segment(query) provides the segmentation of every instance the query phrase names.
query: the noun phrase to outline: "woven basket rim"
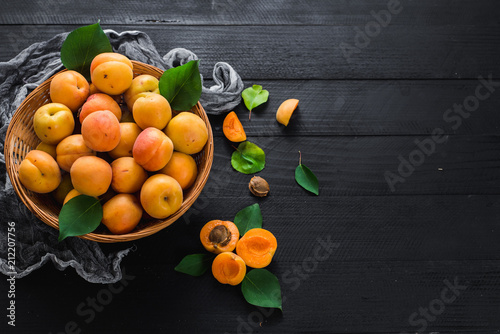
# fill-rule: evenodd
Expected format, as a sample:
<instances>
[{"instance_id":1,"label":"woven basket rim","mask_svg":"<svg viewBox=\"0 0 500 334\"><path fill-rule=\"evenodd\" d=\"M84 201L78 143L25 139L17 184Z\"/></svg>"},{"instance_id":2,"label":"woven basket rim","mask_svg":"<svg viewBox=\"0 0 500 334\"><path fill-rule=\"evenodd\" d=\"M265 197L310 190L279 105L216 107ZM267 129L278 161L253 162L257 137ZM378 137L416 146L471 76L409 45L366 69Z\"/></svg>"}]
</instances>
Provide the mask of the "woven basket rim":
<instances>
[{"instance_id":1,"label":"woven basket rim","mask_svg":"<svg viewBox=\"0 0 500 334\"><path fill-rule=\"evenodd\" d=\"M23 137L19 135L36 136L33 132L19 126L29 121L27 113L37 111L31 104L36 104L37 98L47 93L50 82L54 76L68 70L63 69L50 77L37 87L26 97L13 114L6 133L4 145L4 153L7 172L16 193L21 200L36 217L49 226L58 229L58 220L54 212L48 213L41 209L34 200L41 196L48 196L52 202L51 194L36 194L29 191L20 183L18 175L18 168L21 158L34 147L29 148L23 143L31 137ZM203 150L199 153L201 162L197 161L198 175L193 185L183 195L189 194L184 198L180 209L172 215L164 219L158 219L150 221L141 229L120 235L99 233L94 232L80 236L80 238L105 243L125 242L139 239L153 234L169 226L182 216L192 205L200 195L208 179L213 161L214 146L212 129L207 114L199 102L190 111L201 117L208 129L208 140ZM164 71L154 66L133 60L134 74L150 74L159 79Z\"/></svg>"}]
</instances>

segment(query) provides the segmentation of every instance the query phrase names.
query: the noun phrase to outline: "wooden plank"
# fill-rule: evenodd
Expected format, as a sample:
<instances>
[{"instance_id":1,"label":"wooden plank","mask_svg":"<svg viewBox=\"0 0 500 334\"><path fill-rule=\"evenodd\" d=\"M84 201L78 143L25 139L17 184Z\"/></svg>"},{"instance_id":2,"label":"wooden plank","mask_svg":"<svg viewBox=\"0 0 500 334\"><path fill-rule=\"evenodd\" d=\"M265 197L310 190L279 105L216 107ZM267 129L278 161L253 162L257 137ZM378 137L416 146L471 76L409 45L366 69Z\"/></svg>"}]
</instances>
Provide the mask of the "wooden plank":
<instances>
[{"instance_id":1,"label":"wooden plank","mask_svg":"<svg viewBox=\"0 0 500 334\"><path fill-rule=\"evenodd\" d=\"M323 196L295 197L296 191L290 190L288 197L272 192L268 198L258 199L245 192L239 196L228 196L223 193L235 185L231 183L218 191L209 185L205 189L215 196L204 193L188 212L172 226L155 236L136 242L139 247L149 248L148 244L156 242L175 245L173 253L164 258L174 264L185 254L203 250L199 241L199 232L205 223L214 219L234 221L236 213L248 205L259 203L263 218L263 227L273 232L278 239L279 249L275 256L281 273L281 264L291 264L310 256L314 245L318 243L318 238L330 239L335 245L331 260L339 262L401 261L416 262L420 261L491 260L500 260L500 231L497 219L500 215L500 195L461 195L445 196L441 195L419 196ZM182 241L177 240L178 236L183 236ZM112 245L104 247L113 249Z\"/></svg>"},{"instance_id":2,"label":"wooden plank","mask_svg":"<svg viewBox=\"0 0 500 334\"><path fill-rule=\"evenodd\" d=\"M266 168L258 174L269 181L273 198L282 199L292 196L299 201L310 199L309 193L297 187L294 177L294 171L298 163L300 149L303 163L313 170L320 182L320 195L328 198L332 196L444 194L500 194L500 136L445 136L446 142L435 144L433 154L429 142L431 137L409 136L370 136L356 137L352 136L322 137L268 137L248 138L266 152ZM211 197L225 196L230 197L248 196L247 186L251 176L234 171L230 165L231 154L235 151L231 143L224 138L216 137L214 161L209 182L206 188L217 188L215 182L230 182L230 186L225 187L217 192L206 190L206 196ZM414 141L427 143L429 155L424 154ZM387 182L385 174L390 172L395 174ZM401 176L400 181L391 181L397 176ZM413 170L410 160L416 163ZM394 193L389 185L394 185ZM400 159L407 162L401 164Z\"/></svg>"},{"instance_id":3,"label":"wooden plank","mask_svg":"<svg viewBox=\"0 0 500 334\"><path fill-rule=\"evenodd\" d=\"M72 270L60 273L49 266L35 272L28 278L17 281L16 302L18 320L15 333L34 333L40 328L46 328L53 333L63 332L67 322L74 321L83 332L106 333L119 331L123 333L158 332L168 329L175 332L204 333L237 333L242 323L249 323L250 330L239 332L298 333L388 333L415 332L422 326L409 323L410 316L416 312L420 321L419 308L436 309L442 293L449 285L458 285L456 299L444 305L444 310L439 314L430 312L434 320L426 322L426 330L443 333L490 333L500 326L497 307L500 300L498 261L395 261L385 262L373 261L345 262L328 259L319 263L312 272L297 271L313 249L304 256L298 255L293 263L274 262L269 269L277 273L281 279L284 312L260 310L244 301L239 288L218 284L210 274L197 278L173 272L173 264L162 261L165 248L162 242L150 243L155 253L138 253L146 250L140 248L128 257L140 257L143 262L125 266L127 275L135 277L119 293L111 294L112 299L97 312L89 323L84 322L90 314L79 315L76 308L83 303L83 311L93 309L87 304L90 299L105 298L101 290L107 290L108 286L84 284ZM452 299L454 293L448 288L444 297ZM48 305L66 305L55 312ZM7 289L7 281L1 280L0 286ZM151 291L155 292L155 301L152 305ZM218 307L206 307L215 301ZM140 307L136 305L151 305L155 307ZM78 279L78 290L73 284ZM219 320L222 311L225 320ZM108 319L121 319L117 323ZM41 281L45 289L39 289ZM31 321L20 321L29 317Z\"/></svg>"},{"instance_id":4,"label":"wooden plank","mask_svg":"<svg viewBox=\"0 0 500 334\"><path fill-rule=\"evenodd\" d=\"M201 25L354 25L363 26L374 19L371 12L379 12L388 9L388 0L343 1L339 0L328 1L316 0L302 1L298 0L284 1L270 1L260 0L249 2L241 0L225 0L199 1L193 0L164 2L156 1L148 2L147 7L134 0L124 0L119 3L90 0L84 3L76 2L69 4L68 0L39 1L21 0L6 2L3 6L0 18L1 24L90 24L99 20L106 25L136 24ZM491 25L498 26L498 9L497 2L493 0L483 0L479 2L470 0L461 1L459 5L452 1L441 1L423 0L416 2L401 0L396 8L402 11L391 15L390 24L403 26L426 25L448 25L452 24L465 25ZM98 14L94 8L99 8Z\"/></svg>"},{"instance_id":5,"label":"wooden plank","mask_svg":"<svg viewBox=\"0 0 500 334\"><path fill-rule=\"evenodd\" d=\"M476 88L483 85L479 80L395 80L373 80L365 81L343 80L299 80L287 81L279 80L245 81L245 87L249 87L253 84L260 84L270 92L269 101L253 111L251 120L248 119L248 111L242 102L235 110L248 136L330 136L353 135L429 135L437 128L442 128L446 134L497 134L500 127L498 112L500 108L500 81L495 79L499 88L493 87L493 93L479 104L475 111L470 113L465 110L464 117L456 112L452 112L454 104L461 105L475 95ZM289 98L300 99L299 105L286 128L275 121L275 115L280 103ZM222 136L222 123L225 115L210 117L215 136ZM490 93L484 88L479 88L480 93ZM211 83L206 81L205 85L209 87Z\"/></svg>"},{"instance_id":6,"label":"wooden plank","mask_svg":"<svg viewBox=\"0 0 500 334\"><path fill-rule=\"evenodd\" d=\"M281 79L392 79L396 78L419 79L477 79L478 75L498 77L500 73L496 62L500 57L500 48L496 47L500 41L499 30L481 26L417 26L409 28L404 34L396 27L388 27L356 53L346 56L339 46L343 43L355 45L356 32L349 26L173 26L158 26L136 25L133 29L145 31L151 37L160 53L164 54L174 47L183 47L191 50L197 54L205 67L203 74L210 78L212 66L219 61L228 61L246 80ZM0 60L5 61L16 55L18 51L35 42L45 40L58 33L75 29L75 25L39 26L25 26L9 25L3 27L0 43ZM131 26L111 26L117 31L131 30Z\"/></svg>"}]
</instances>

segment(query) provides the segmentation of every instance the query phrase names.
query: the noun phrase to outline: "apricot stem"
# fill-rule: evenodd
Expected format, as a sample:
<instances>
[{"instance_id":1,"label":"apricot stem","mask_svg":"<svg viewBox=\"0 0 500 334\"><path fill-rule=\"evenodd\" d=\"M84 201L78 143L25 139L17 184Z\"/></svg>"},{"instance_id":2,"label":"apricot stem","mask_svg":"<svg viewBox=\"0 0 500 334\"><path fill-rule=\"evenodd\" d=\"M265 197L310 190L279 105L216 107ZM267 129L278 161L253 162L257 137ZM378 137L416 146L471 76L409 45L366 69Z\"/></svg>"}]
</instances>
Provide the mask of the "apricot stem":
<instances>
[{"instance_id":1,"label":"apricot stem","mask_svg":"<svg viewBox=\"0 0 500 334\"><path fill-rule=\"evenodd\" d=\"M301 165L301 151L298 151L299 155L299 165Z\"/></svg>"}]
</instances>

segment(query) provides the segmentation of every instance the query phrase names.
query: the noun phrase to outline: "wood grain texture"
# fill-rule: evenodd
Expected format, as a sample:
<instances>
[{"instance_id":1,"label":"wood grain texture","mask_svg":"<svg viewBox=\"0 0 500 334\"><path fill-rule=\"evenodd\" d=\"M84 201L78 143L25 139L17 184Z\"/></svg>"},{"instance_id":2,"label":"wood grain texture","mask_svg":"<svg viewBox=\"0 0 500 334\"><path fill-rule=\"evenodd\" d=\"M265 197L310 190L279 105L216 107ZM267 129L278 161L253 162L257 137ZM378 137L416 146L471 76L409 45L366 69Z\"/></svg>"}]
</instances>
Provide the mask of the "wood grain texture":
<instances>
[{"instance_id":1,"label":"wood grain texture","mask_svg":"<svg viewBox=\"0 0 500 334\"><path fill-rule=\"evenodd\" d=\"M4 2L0 18L0 24L75 24L84 25L93 23L100 19L103 24L109 25L113 24L188 25L356 25L363 25L374 19L371 13L388 9L388 0L359 0L353 1L331 0L327 1L321 0L284 0L272 1L258 0L249 2L241 0L222 0L200 1L193 0L175 1L151 1L145 6L139 2L131 0L119 1L101 1L91 0L84 2L74 2L70 5L68 0L40 1L21 0ZM498 13L495 0L474 1L470 0L461 1L459 6L452 0L441 1L423 0L416 2L401 0L398 6L403 10L391 20L391 25L409 26L414 25L485 25L498 26ZM99 8L98 13L94 8Z\"/></svg>"},{"instance_id":2,"label":"wood grain texture","mask_svg":"<svg viewBox=\"0 0 500 334\"><path fill-rule=\"evenodd\" d=\"M483 85L477 80L299 80L271 80L245 81L245 88L258 83L270 92L269 101L252 111L252 119L248 120L248 111L242 102L235 110L248 136L332 136L373 135L430 135L439 126L446 134L499 135L500 123L498 112L500 105L500 80L494 79L498 86L489 97L481 101L474 112L464 114L466 119L458 113L447 110L454 109L454 104L461 105L471 96L475 96L476 87ZM301 100L287 128L276 122L275 115L280 104L291 97ZM225 115L210 116L215 136L222 136L222 122ZM480 93L486 93L486 88L480 88ZM209 87L211 83L206 81L205 85Z\"/></svg>"},{"instance_id":3,"label":"wood grain texture","mask_svg":"<svg viewBox=\"0 0 500 334\"><path fill-rule=\"evenodd\" d=\"M206 67L202 74L211 78L211 69L216 62L223 61L230 63L245 80L281 79L476 79L479 75L499 77L500 71L497 65L500 54L500 30L482 26L416 26L409 28L388 27L357 52L346 58L340 47L342 43L355 44L356 31L349 26L167 26L138 25L133 27L120 25L108 27L119 32L132 29L146 32L154 42L158 51L163 54L176 47L184 47L196 53ZM48 39L55 34L75 29L77 25L43 25L27 26L9 25L2 28L3 37L0 41L0 59L6 61L31 44Z\"/></svg>"},{"instance_id":4,"label":"wood grain texture","mask_svg":"<svg viewBox=\"0 0 500 334\"><path fill-rule=\"evenodd\" d=\"M430 137L410 136L337 136L315 137L251 137L247 139L259 146L266 152L266 167L259 175L269 181L273 196L285 198L289 196L295 200L310 198L309 194L298 187L294 179L294 171L298 163L298 151L302 151L302 162L314 171L320 183L320 197L369 195L386 196L390 195L471 194L500 194L500 136L448 136L446 142L436 145L434 153L424 157L423 163L415 168L414 172L404 178L405 182L395 183L395 192L391 190L384 176L387 171L397 174L400 163L399 156L408 161L416 156L418 149L415 140L423 141ZM230 158L234 148L225 138L217 137L214 141L215 150L214 163L209 180L205 188L206 196L216 198L220 196L235 197L247 196L248 191L247 186L251 176L242 174L233 170L230 164ZM406 176L406 169L400 174ZM223 186L223 190L215 191Z\"/></svg>"},{"instance_id":5,"label":"wood grain texture","mask_svg":"<svg viewBox=\"0 0 500 334\"><path fill-rule=\"evenodd\" d=\"M62 333L71 320L85 333L383 333L498 333L500 329L500 227L500 146L499 87L466 118L446 111L476 94L479 75L499 81L500 6L496 0L418 1L401 0L402 11L349 58L340 49L362 43L356 32L375 20L371 12L387 9L388 0L289 0L136 1L132 0L98 2L40 1L17 0L4 3L0 15L0 61L7 61L30 44L99 20L104 28L118 31L139 30L148 33L161 55L178 46L193 50L202 60L200 68L205 79L211 78L213 65L220 60L230 63L244 79L245 85L260 84L270 91L269 102L254 110L250 122L243 104L235 108L250 140L266 151L266 168L258 174L268 181L272 190L267 198L254 198L246 188L251 176L236 172L229 163L234 148L222 135L223 116L210 116L215 138L214 162L208 183L191 209L177 222L153 236L126 244L102 245L105 253L136 246L121 264L130 281L90 320L77 311L110 287L85 283L71 268L61 273L49 264L16 282L17 325L14 331L1 320L0 333ZM204 252L199 240L199 230L210 219L232 220L237 211L254 203L260 203L264 226L278 238L278 250L269 269L281 279L284 312L261 310L244 302L240 288L221 285L209 274L195 279L172 270L186 254ZM399 156L407 160L418 151L416 141L428 140L436 128L442 128L446 141L435 145L434 151L392 191L383 176L387 170L398 174ZM423 328L419 309L435 307L449 280L466 288ZM298 186L293 177L300 149L303 161L319 178L320 196L311 195ZM287 129L276 122L275 113L282 100L295 97L301 101ZM320 240L333 242L331 255L315 264L313 259ZM9 287L5 279L0 280L0 301Z\"/></svg>"}]
</instances>

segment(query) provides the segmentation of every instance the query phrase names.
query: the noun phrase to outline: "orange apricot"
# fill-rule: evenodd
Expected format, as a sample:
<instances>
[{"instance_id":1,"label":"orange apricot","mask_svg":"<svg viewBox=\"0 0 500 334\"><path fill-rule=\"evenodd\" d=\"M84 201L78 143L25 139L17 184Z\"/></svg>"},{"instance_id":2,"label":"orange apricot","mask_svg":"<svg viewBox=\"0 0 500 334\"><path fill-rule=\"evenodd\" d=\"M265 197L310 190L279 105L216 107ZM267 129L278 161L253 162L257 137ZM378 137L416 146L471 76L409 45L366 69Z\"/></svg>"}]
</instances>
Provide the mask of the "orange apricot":
<instances>
[{"instance_id":1,"label":"orange apricot","mask_svg":"<svg viewBox=\"0 0 500 334\"><path fill-rule=\"evenodd\" d=\"M162 168L159 172L170 176L177 180L181 186L182 189L184 190L192 186L194 183L198 174L197 166L196 162L193 157L184 153L178 152L173 152L172 156L166 166Z\"/></svg>"},{"instance_id":2,"label":"orange apricot","mask_svg":"<svg viewBox=\"0 0 500 334\"><path fill-rule=\"evenodd\" d=\"M239 231L237 227L232 221L212 220L204 225L200 233L200 238L201 242L207 251L218 254L225 252L230 252L234 250L239 238Z\"/></svg>"},{"instance_id":3,"label":"orange apricot","mask_svg":"<svg viewBox=\"0 0 500 334\"><path fill-rule=\"evenodd\" d=\"M108 110L101 110L90 113L83 121L81 129L82 136L86 146L94 151L103 152L111 151L119 144L121 135L119 122L114 114Z\"/></svg>"},{"instance_id":4,"label":"orange apricot","mask_svg":"<svg viewBox=\"0 0 500 334\"><path fill-rule=\"evenodd\" d=\"M245 262L249 267L256 268L263 268L269 265L275 253L277 246L277 241L274 235L267 230L260 228L255 228L246 232L242 238L238 242L236 246L236 252Z\"/></svg>"},{"instance_id":5,"label":"orange apricot","mask_svg":"<svg viewBox=\"0 0 500 334\"><path fill-rule=\"evenodd\" d=\"M146 180L147 180L148 176L147 172L131 157L122 157L115 160L111 163L112 171L112 181L111 185L112 189L119 193L134 193L139 191Z\"/></svg>"},{"instance_id":6,"label":"orange apricot","mask_svg":"<svg viewBox=\"0 0 500 334\"><path fill-rule=\"evenodd\" d=\"M112 150L107 153L114 159L122 157L132 157L132 151L135 141L141 132L142 130L137 124L130 122L124 122L119 124L120 128L120 140L117 146Z\"/></svg>"},{"instance_id":7,"label":"orange apricot","mask_svg":"<svg viewBox=\"0 0 500 334\"><path fill-rule=\"evenodd\" d=\"M246 267L245 263L241 257L231 252L223 252L216 256L212 264L212 272L214 276L220 283L225 284L236 285L240 284L243 280L245 276L246 272Z\"/></svg>"},{"instance_id":8,"label":"orange apricot","mask_svg":"<svg viewBox=\"0 0 500 334\"><path fill-rule=\"evenodd\" d=\"M242 125L239 119L234 111L231 111L225 118L223 124L223 132L227 139L233 142L241 142L246 140L246 134Z\"/></svg>"},{"instance_id":9,"label":"orange apricot","mask_svg":"<svg viewBox=\"0 0 500 334\"><path fill-rule=\"evenodd\" d=\"M121 109L119 105L111 96L101 93L97 93L89 96L86 101L83 105L80 112L79 117L81 124L87 116L93 112L101 110L110 110L117 118L119 122L122 115Z\"/></svg>"},{"instance_id":10,"label":"orange apricot","mask_svg":"<svg viewBox=\"0 0 500 334\"><path fill-rule=\"evenodd\" d=\"M134 195L128 194L118 194L105 203L102 208L103 210L103 214L102 223L114 234L123 234L131 232L135 228L142 218L143 210L139 201Z\"/></svg>"},{"instance_id":11,"label":"orange apricot","mask_svg":"<svg viewBox=\"0 0 500 334\"><path fill-rule=\"evenodd\" d=\"M276 114L276 120L280 123L286 126L287 126L291 117L299 102L299 100L297 99L289 99L285 101L279 106L279 107Z\"/></svg>"}]
</instances>

